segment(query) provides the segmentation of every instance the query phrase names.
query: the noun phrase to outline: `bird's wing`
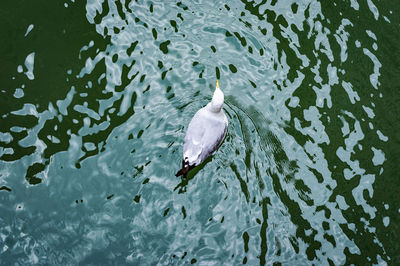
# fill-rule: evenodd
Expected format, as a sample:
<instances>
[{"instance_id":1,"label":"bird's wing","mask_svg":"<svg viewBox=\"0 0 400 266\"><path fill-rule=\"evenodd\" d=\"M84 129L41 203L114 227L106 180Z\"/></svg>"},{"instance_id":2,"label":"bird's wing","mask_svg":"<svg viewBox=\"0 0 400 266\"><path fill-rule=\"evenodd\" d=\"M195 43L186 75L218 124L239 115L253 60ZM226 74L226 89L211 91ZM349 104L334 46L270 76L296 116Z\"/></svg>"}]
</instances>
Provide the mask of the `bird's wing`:
<instances>
[{"instance_id":1,"label":"bird's wing","mask_svg":"<svg viewBox=\"0 0 400 266\"><path fill-rule=\"evenodd\" d=\"M203 147L201 155L201 161L203 161L208 157L213 154L214 154L221 144L225 136L227 130L227 126L223 121L215 120L211 128L210 126L206 131L206 133L204 136Z\"/></svg>"},{"instance_id":2,"label":"bird's wing","mask_svg":"<svg viewBox=\"0 0 400 266\"><path fill-rule=\"evenodd\" d=\"M199 111L193 118L188 127L185 138L184 147L184 157L188 157L190 164L198 164L204 161L205 159L216 151L221 143L226 133L227 127L225 121L219 120L209 116L204 113Z\"/></svg>"},{"instance_id":3,"label":"bird's wing","mask_svg":"<svg viewBox=\"0 0 400 266\"><path fill-rule=\"evenodd\" d=\"M206 130L206 121L204 117L199 110L192 119L187 129L184 141L184 161L187 157L191 165L195 164L201 153L202 147L201 143Z\"/></svg>"}]
</instances>

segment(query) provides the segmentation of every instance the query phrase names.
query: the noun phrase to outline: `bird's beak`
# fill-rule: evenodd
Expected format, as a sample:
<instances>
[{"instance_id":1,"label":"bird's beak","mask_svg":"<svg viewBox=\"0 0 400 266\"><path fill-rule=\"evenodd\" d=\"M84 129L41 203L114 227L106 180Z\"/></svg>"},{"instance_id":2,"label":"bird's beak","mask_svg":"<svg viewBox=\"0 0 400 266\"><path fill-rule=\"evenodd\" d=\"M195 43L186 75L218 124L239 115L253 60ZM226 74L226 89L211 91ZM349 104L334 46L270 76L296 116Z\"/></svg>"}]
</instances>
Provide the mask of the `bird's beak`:
<instances>
[{"instance_id":1,"label":"bird's beak","mask_svg":"<svg viewBox=\"0 0 400 266\"><path fill-rule=\"evenodd\" d=\"M219 88L219 83L217 79L216 84L216 88Z\"/></svg>"}]
</instances>

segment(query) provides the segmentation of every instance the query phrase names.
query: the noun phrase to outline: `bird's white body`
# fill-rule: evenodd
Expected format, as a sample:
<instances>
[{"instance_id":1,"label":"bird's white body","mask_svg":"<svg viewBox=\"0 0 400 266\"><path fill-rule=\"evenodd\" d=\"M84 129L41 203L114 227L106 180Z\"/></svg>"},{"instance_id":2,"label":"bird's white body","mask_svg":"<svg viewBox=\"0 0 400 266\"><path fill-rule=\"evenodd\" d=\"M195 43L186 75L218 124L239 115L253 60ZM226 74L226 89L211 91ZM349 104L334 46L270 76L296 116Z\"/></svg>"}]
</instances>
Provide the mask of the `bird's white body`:
<instances>
[{"instance_id":1,"label":"bird's white body","mask_svg":"<svg viewBox=\"0 0 400 266\"><path fill-rule=\"evenodd\" d=\"M206 160L210 155L214 154L222 142L227 132L228 121L222 108L224 101L224 93L221 91L217 82L216 89L213 96L212 101L198 111L196 113L189 124L186 133L184 141L183 159L184 163L183 165L187 165L192 167L200 164Z\"/></svg>"}]
</instances>

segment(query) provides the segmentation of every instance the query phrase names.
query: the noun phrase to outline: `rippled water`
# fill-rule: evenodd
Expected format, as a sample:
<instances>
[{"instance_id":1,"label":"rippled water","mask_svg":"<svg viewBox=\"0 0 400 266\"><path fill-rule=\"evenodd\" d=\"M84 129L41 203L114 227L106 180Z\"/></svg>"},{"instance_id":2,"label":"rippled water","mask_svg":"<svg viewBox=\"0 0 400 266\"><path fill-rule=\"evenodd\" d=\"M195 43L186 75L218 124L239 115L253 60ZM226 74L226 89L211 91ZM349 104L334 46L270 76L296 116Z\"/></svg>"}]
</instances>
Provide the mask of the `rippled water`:
<instances>
[{"instance_id":1,"label":"rippled water","mask_svg":"<svg viewBox=\"0 0 400 266\"><path fill-rule=\"evenodd\" d=\"M158 264L220 264L280 265L400 264L400 168L399 102L400 51L400 7L396 2L368 1L291 1L277 0L256 2L240 1L95 1L21 1L7 1L0 11L0 264ZM173 177L180 165L185 128L195 112L210 100L217 78L225 95L225 110L230 122L226 139L216 154L184 180Z\"/></svg>"}]
</instances>

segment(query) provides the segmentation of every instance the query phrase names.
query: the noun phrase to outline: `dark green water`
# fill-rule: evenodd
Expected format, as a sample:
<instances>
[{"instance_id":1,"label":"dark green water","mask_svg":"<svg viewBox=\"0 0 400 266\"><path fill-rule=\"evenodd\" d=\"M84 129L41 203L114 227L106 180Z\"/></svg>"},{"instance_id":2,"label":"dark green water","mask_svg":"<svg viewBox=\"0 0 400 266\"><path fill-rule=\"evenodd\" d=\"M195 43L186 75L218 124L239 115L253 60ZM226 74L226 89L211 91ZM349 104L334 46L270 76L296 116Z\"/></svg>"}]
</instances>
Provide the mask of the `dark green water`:
<instances>
[{"instance_id":1,"label":"dark green water","mask_svg":"<svg viewBox=\"0 0 400 266\"><path fill-rule=\"evenodd\" d=\"M277 0L256 2L232 1L153 2L149 1L50 1L6 0L0 9L0 265L52 264L179 265L193 263L207 265L289 265L400 264L400 139L399 128L400 106L400 5L395 1L291 1ZM210 100L217 77L226 97L225 111L230 122L226 139L216 154L184 181L173 176L180 166L185 128L196 111Z\"/></svg>"}]
</instances>

